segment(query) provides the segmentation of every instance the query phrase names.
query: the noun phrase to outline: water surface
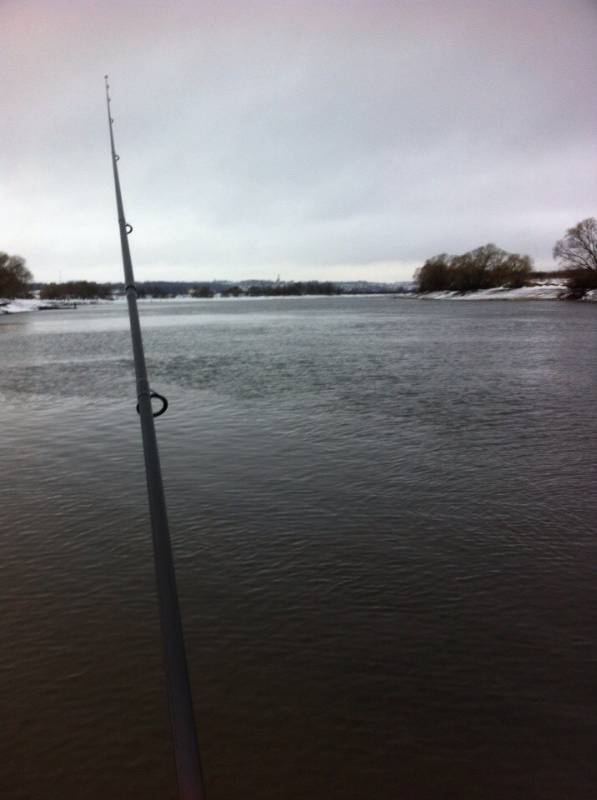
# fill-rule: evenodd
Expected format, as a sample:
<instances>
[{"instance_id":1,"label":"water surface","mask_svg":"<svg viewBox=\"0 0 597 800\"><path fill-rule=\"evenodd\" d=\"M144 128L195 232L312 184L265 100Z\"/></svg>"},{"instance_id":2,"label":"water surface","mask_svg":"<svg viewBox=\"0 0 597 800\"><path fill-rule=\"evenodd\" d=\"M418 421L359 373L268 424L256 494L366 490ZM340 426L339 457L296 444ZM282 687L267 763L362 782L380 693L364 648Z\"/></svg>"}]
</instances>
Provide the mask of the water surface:
<instances>
[{"instance_id":1,"label":"water surface","mask_svg":"<svg viewBox=\"0 0 597 800\"><path fill-rule=\"evenodd\" d=\"M209 800L368 798L523 798L580 800L594 796L597 787L595 701L597 603L595 596L597 309L589 305L543 302L425 302L376 297L142 304L142 318L151 384L171 400L169 412L157 421ZM0 699L2 703L0 795L9 798L175 798L138 421L125 305L0 317L0 396L2 410Z\"/></svg>"}]
</instances>

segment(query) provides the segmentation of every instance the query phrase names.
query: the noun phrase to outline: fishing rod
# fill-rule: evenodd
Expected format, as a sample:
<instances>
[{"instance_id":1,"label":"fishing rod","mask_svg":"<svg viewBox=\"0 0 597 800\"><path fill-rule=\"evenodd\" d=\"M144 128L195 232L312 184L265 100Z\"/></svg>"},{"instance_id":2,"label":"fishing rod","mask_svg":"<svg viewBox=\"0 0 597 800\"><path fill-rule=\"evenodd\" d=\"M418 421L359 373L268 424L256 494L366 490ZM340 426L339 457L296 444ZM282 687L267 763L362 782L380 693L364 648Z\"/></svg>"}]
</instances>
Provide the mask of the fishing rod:
<instances>
[{"instance_id":1,"label":"fishing rod","mask_svg":"<svg viewBox=\"0 0 597 800\"><path fill-rule=\"evenodd\" d=\"M108 78L106 74L105 83L111 152L122 257L136 377L137 395L137 411L140 416L153 544L157 591L164 651L171 726L180 800L205 800L205 795L199 753L178 597L154 418L164 413L169 405L166 398L149 388L137 301L137 295L128 238L133 229L126 221L121 191L115 146ZM160 400L162 404L158 411L153 411L152 398Z\"/></svg>"}]
</instances>

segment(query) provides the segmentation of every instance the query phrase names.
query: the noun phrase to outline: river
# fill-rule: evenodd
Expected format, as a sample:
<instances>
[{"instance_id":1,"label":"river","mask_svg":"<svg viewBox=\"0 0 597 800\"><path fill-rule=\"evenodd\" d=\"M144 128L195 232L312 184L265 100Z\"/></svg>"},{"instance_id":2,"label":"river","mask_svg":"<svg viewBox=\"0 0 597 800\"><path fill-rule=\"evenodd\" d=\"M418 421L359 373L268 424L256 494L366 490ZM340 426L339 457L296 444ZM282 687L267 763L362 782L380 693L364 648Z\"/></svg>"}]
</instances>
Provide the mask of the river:
<instances>
[{"instance_id":1,"label":"river","mask_svg":"<svg viewBox=\"0 0 597 800\"><path fill-rule=\"evenodd\" d=\"M151 384L171 402L157 423L203 762L210 800L462 799L586 800L597 792L596 587L597 306L559 302L462 302L342 297L142 303L142 320ZM1 656L0 796L7 799L176 798L163 677L141 447L126 308L116 304L0 317L0 400L2 404L0 527Z\"/></svg>"}]
</instances>

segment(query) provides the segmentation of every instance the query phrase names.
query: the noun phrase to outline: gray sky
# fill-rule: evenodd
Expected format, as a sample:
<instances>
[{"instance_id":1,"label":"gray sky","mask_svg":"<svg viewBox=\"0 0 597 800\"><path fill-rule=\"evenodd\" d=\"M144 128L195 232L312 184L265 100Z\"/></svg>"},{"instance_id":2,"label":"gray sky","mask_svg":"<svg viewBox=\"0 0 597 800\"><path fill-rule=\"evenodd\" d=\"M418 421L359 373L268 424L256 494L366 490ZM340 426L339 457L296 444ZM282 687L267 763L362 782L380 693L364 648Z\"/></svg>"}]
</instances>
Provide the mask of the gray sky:
<instances>
[{"instance_id":1,"label":"gray sky","mask_svg":"<svg viewBox=\"0 0 597 800\"><path fill-rule=\"evenodd\" d=\"M109 72L126 212L135 229L130 243L138 279L292 278L409 280L415 267L437 252L459 252L488 242L533 256L538 266L554 267L550 254L555 240L580 219L597 215L597 4L596 0L197 0L101 0L0 0L0 73L3 77L2 145L0 149L0 250L25 256L36 280L120 280L121 274L102 79Z\"/></svg>"}]
</instances>

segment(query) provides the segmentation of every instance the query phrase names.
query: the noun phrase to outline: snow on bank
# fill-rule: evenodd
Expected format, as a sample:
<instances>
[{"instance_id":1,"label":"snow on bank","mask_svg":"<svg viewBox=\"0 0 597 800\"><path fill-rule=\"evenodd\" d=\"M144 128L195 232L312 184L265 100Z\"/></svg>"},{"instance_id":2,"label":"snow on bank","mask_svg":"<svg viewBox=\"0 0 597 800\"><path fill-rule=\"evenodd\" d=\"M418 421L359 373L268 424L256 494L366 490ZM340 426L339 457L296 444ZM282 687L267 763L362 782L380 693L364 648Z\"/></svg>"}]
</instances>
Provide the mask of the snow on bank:
<instances>
[{"instance_id":1,"label":"snow on bank","mask_svg":"<svg viewBox=\"0 0 597 800\"><path fill-rule=\"evenodd\" d=\"M30 299L18 299L16 300L10 300L6 301L0 300L0 313L19 313L33 311L37 311L40 304L40 300Z\"/></svg>"},{"instance_id":2,"label":"snow on bank","mask_svg":"<svg viewBox=\"0 0 597 800\"><path fill-rule=\"evenodd\" d=\"M66 300L42 300L34 298L28 299L19 299L9 300L0 298L0 314L9 314L36 311L43 309L54 309L58 310L66 308L74 308L78 306L89 305L96 305L100 303L108 303L113 301L103 300L92 300L86 299Z\"/></svg>"},{"instance_id":3,"label":"snow on bank","mask_svg":"<svg viewBox=\"0 0 597 800\"><path fill-rule=\"evenodd\" d=\"M555 283L540 284L513 289L502 287L480 290L463 294L452 291L433 292L417 296L421 299L446 300L558 300L566 295L567 291L564 283Z\"/></svg>"}]
</instances>

